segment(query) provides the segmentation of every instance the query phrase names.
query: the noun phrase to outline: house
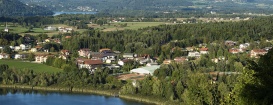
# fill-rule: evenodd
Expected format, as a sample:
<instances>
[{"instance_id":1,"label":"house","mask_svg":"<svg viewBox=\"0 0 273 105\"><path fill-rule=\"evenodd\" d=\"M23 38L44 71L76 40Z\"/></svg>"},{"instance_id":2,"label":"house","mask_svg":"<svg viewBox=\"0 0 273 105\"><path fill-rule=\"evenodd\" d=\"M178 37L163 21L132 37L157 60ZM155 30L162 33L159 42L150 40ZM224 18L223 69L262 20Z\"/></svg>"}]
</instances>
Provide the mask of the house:
<instances>
[{"instance_id":1,"label":"house","mask_svg":"<svg viewBox=\"0 0 273 105\"><path fill-rule=\"evenodd\" d=\"M209 52L208 53L208 48L200 48L200 54L208 54Z\"/></svg>"},{"instance_id":2,"label":"house","mask_svg":"<svg viewBox=\"0 0 273 105\"><path fill-rule=\"evenodd\" d=\"M184 49L179 47L175 47L171 49L171 52L177 51L175 50L181 51Z\"/></svg>"},{"instance_id":3,"label":"house","mask_svg":"<svg viewBox=\"0 0 273 105\"><path fill-rule=\"evenodd\" d=\"M194 52L190 52L188 53L188 57L200 57L202 55L198 52L196 51Z\"/></svg>"},{"instance_id":4,"label":"house","mask_svg":"<svg viewBox=\"0 0 273 105\"><path fill-rule=\"evenodd\" d=\"M229 48L229 52L233 54L237 54L241 51L240 50L235 48L231 48L230 50Z\"/></svg>"},{"instance_id":5,"label":"house","mask_svg":"<svg viewBox=\"0 0 273 105\"><path fill-rule=\"evenodd\" d=\"M111 49L105 48L101 49L98 51L101 53L112 53Z\"/></svg>"},{"instance_id":6,"label":"house","mask_svg":"<svg viewBox=\"0 0 273 105\"><path fill-rule=\"evenodd\" d=\"M10 55L5 53L1 53L0 55L0 59L9 59L10 57Z\"/></svg>"},{"instance_id":7,"label":"house","mask_svg":"<svg viewBox=\"0 0 273 105\"><path fill-rule=\"evenodd\" d=\"M49 55L45 54L38 54L40 55L35 55L35 62L40 63L46 62L47 59Z\"/></svg>"},{"instance_id":8,"label":"house","mask_svg":"<svg viewBox=\"0 0 273 105\"><path fill-rule=\"evenodd\" d=\"M6 28L5 26L4 32L9 32L9 30L7 26L7 22L6 24Z\"/></svg>"},{"instance_id":9,"label":"house","mask_svg":"<svg viewBox=\"0 0 273 105\"><path fill-rule=\"evenodd\" d=\"M245 49L249 47L251 45L248 43L243 43L245 44L240 44L239 47L241 49Z\"/></svg>"},{"instance_id":10,"label":"house","mask_svg":"<svg viewBox=\"0 0 273 105\"><path fill-rule=\"evenodd\" d=\"M27 57L27 55L25 54L15 54L14 59L26 59Z\"/></svg>"},{"instance_id":11,"label":"house","mask_svg":"<svg viewBox=\"0 0 273 105\"><path fill-rule=\"evenodd\" d=\"M14 46L10 46L9 45L10 49L14 50L16 48Z\"/></svg>"},{"instance_id":12,"label":"house","mask_svg":"<svg viewBox=\"0 0 273 105\"><path fill-rule=\"evenodd\" d=\"M21 48L20 46L15 46L14 49L14 51L18 51L22 49Z\"/></svg>"},{"instance_id":13,"label":"house","mask_svg":"<svg viewBox=\"0 0 273 105\"><path fill-rule=\"evenodd\" d=\"M66 39L69 39L73 36L65 36Z\"/></svg>"},{"instance_id":14,"label":"house","mask_svg":"<svg viewBox=\"0 0 273 105\"><path fill-rule=\"evenodd\" d=\"M167 64L167 65L171 63L172 61L169 59L167 59L163 61L163 64Z\"/></svg>"},{"instance_id":15,"label":"house","mask_svg":"<svg viewBox=\"0 0 273 105\"><path fill-rule=\"evenodd\" d=\"M44 42L48 43L52 41L51 40L49 37L47 40L46 38Z\"/></svg>"},{"instance_id":16,"label":"house","mask_svg":"<svg viewBox=\"0 0 273 105\"><path fill-rule=\"evenodd\" d=\"M44 28L44 30L52 31L56 31L57 28L52 26L47 26L49 27Z\"/></svg>"},{"instance_id":17,"label":"house","mask_svg":"<svg viewBox=\"0 0 273 105\"><path fill-rule=\"evenodd\" d=\"M130 70L130 73L134 73L144 75L153 75L154 71L159 68L160 68L160 65L151 65L153 66L148 66L134 69Z\"/></svg>"},{"instance_id":18,"label":"house","mask_svg":"<svg viewBox=\"0 0 273 105\"><path fill-rule=\"evenodd\" d=\"M38 50L36 51L42 51L43 49L43 47L39 45L38 44L35 48Z\"/></svg>"},{"instance_id":19,"label":"house","mask_svg":"<svg viewBox=\"0 0 273 105\"><path fill-rule=\"evenodd\" d=\"M82 49L81 48L78 52L79 56L84 57L89 57L90 53L91 53L90 49L86 48Z\"/></svg>"},{"instance_id":20,"label":"house","mask_svg":"<svg viewBox=\"0 0 273 105\"><path fill-rule=\"evenodd\" d=\"M133 60L129 59L122 59L124 60L120 60L118 61L118 65L123 66L127 63L129 62L133 62Z\"/></svg>"},{"instance_id":21,"label":"house","mask_svg":"<svg viewBox=\"0 0 273 105\"><path fill-rule=\"evenodd\" d=\"M137 57L137 55L132 53L124 53L123 56L123 58L128 59L135 59L133 58Z\"/></svg>"},{"instance_id":22,"label":"house","mask_svg":"<svg viewBox=\"0 0 273 105\"><path fill-rule=\"evenodd\" d=\"M259 56L264 55L268 52L267 51L263 49L253 49L252 51L251 49L250 56L250 57L255 58L259 58Z\"/></svg>"},{"instance_id":23,"label":"house","mask_svg":"<svg viewBox=\"0 0 273 105\"><path fill-rule=\"evenodd\" d=\"M111 60L111 62L116 60L117 55L114 53L102 53L96 52L92 52L90 53L92 58L91 59L103 60L101 61L106 62L107 58L109 63L109 60Z\"/></svg>"},{"instance_id":24,"label":"house","mask_svg":"<svg viewBox=\"0 0 273 105\"><path fill-rule=\"evenodd\" d=\"M186 57L175 57L174 60L175 63L182 63L188 60Z\"/></svg>"},{"instance_id":25,"label":"house","mask_svg":"<svg viewBox=\"0 0 273 105\"><path fill-rule=\"evenodd\" d=\"M59 32L69 33L70 32L74 29L71 28L59 27L58 28Z\"/></svg>"},{"instance_id":26,"label":"house","mask_svg":"<svg viewBox=\"0 0 273 105\"><path fill-rule=\"evenodd\" d=\"M194 51L195 48L193 47L186 47L186 50L189 51Z\"/></svg>"},{"instance_id":27,"label":"house","mask_svg":"<svg viewBox=\"0 0 273 105\"><path fill-rule=\"evenodd\" d=\"M85 68L89 70L90 72L94 72L94 70L103 65L103 62L100 60L96 60L86 59L78 58L77 60L77 64L79 69Z\"/></svg>"},{"instance_id":28,"label":"house","mask_svg":"<svg viewBox=\"0 0 273 105\"><path fill-rule=\"evenodd\" d=\"M116 64L109 64L105 66L111 70L118 69L120 69L120 66Z\"/></svg>"},{"instance_id":29,"label":"house","mask_svg":"<svg viewBox=\"0 0 273 105\"><path fill-rule=\"evenodd\" d=\"M37 52L37 48L31 48L30 52Z\"/></svg>"},{"instance_id":30,"label":"house","mask_svg":"<svg viewBox=\"0 0 273 105\"><path fill-rule=\"evenodd\" d=\"M273 48L271 47L265 47L264 50L268 51Z\"/></svg>"},{"instance_id":31,"label":"house","mask_svg":"<svg viewBox=\"0 0 273 105\"><path fill-rule=\"evenodd\" d=\"M64 60L68 59L69 57L69 56L61 54L60 56L59 54L59 58L60 58Z\"/></svg>"},{"instance_id":32,"label":"house","mask_svg":"<svg viewBox=\"0 0 273 105\"><path fill-rule=\"evenodd\" d=\"M69 50L61 50L60 53L62 55L66 55L67 57L70 53L69 52Z\"/></svg>"},{"instance_id":33,"label":"house","mask_svg":"<svg viewBox=\"0 0 273 105\"><path fill-rule=\"evenodd\" d=\"M53 42L58 43L60 44L61 42L62 41L58 38L54 38L53 41Z\"/></svg>"},{"instance_id":34,"label":"house","mask_svg":"<svg viewBox=\"0 0 273 105\"><path fill-rule=\"evenodd\" d=\"M28 49L29 47L28 46L24 44L20 44L21 51L22 49L23 51Z\"/></svg>"},{"instance_id":35,"label":"house","mask_svg":"<svg viewBox=\"0 0 273 105\"><path fill-rule=\"evenodd\" d=\"M225 40L225 45L228 46L232 46L236 45L236 42L228 40L226 42Z\"/></svg>"}]
</instances>

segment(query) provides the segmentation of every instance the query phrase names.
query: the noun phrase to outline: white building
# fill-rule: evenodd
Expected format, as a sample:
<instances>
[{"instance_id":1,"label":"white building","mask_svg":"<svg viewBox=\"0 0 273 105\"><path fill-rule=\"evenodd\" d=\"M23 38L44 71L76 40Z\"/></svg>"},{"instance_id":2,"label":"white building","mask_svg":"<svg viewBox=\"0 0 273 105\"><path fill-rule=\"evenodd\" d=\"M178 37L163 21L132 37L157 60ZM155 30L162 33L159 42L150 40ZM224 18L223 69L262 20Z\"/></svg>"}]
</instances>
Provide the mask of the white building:
<instances>
[{"instance_id":1,"label":"white building","mask_svg":"<svg viewBox=\"0 0 273 105\"><path fill-rule=\"evenodd\" d=\"M154 71L159 68L160 68L160 65L151 65L153 66L148 66L134 69L129 72L131 73L135 73L143 75L153 75Z\"/></svg>"},{"instance_id":2,"label":"white building","mask_svg":"<svg viewBox=\"0 0 273 105\"><path fill-rule=\"evenodd\" d=\"M7 22L6 24L6 28L5 26L4 32L9 32L9 30L7 26Z\"/></svg>"},{"instance_id":3,"label":"white building","mask_svg":"<svg viewBox=\"0 0 273 105\"><path fill-rule=\"evenodd\" d=\"M48 57L47 55L36 55L35 58L35 62L40 63L46 62L46 61Z\"/></svg>"},{"instance_id":4,"label":"white building","mask_svg":"<svg viewBox=\"0 0 273 105\"><path fill-rule=\"evenodd\" d=\"M26 59L27 57L27 55L23 54L15 54L14 59Z\"/></svg>"},{"instance_id":5,"label":"white building","mask_svg":"<svg viewBox=\"0 0 273 105\"><path fill-rule=\"evenodd\" d=\"M37 48L31 48L30 52L37 52Z\"/></svg>"},{"instance_id":6,"label":"white building","mask_svg":"<svg viewBox=\"0 0 273 105\"><path fill-rule=\"evenodd\" d=\"M3 53L0 54L0 59L9 59L10 58L9 54Z\"/></svg>"},{"instance_id":7,"label":"white building","mask_svg":"<svg viewBox=\"0 0 273 105\"><path fill-rule=\"evenodd\" d=\"M196 51L197 52L190 52L188 53L188 57L200 57L202 55L200 53Z\"/></svg>"},{"instance_id":8,"label":"white building","mask_svg":"<svg viewBox=\"0 0 273 105\"><path fill-rule=\"evenodd\" d=\"M17 51L21 50L21 47L20 46L16 46L15 45L14 50Z\"/></svg>"}]
</instances>

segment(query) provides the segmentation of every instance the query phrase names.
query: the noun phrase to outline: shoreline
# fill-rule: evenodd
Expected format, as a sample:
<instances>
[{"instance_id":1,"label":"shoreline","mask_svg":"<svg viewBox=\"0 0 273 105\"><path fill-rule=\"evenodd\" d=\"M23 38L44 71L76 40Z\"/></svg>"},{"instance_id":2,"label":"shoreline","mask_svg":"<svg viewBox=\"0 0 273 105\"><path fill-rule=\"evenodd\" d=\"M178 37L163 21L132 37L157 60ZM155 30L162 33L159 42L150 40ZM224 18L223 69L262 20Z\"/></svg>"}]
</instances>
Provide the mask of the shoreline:
<instances>
[{"instance_id":1,"label":"shoreline","mask_svg":"<svg viewBox=\"0 0 273 105\"><path fill-rule=\"evenodd\" d=\"M68 88L60 87L44 87L34 86L34 87L26 85L6 85L0 84L0 88L20 89L33 90L38 90L52 92L66 92L79 93L92 94L101 95L105 96L118 97L122 99L131 100L139 102L141 102L149 104L163 105L164 103L154 100L150 100L145 98L137 97L139 96L125 95L120 95L118 92L118 90L98 90L85 88L79 89L81 88L73 88L72 90Z\"/></svg>"}]
</instances>

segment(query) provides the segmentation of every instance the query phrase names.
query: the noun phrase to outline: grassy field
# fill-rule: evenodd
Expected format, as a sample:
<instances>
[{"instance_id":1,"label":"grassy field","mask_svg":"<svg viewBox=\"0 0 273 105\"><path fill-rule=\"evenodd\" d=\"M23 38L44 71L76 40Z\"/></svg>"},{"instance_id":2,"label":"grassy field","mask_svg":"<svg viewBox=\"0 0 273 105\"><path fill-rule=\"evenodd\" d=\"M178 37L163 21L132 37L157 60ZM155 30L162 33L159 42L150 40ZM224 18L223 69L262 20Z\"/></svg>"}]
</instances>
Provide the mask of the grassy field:
<instances>
[{"instance_id":1,"label":"grassy field","mask_svg":"<svg viewBox=\"0 0 273 105\"><path fill-rule=\"evenodd\" d=\"M29 29L21 26L19 25L14 26L10 24L8 24L8 26L9 32L18 33L19 35L23 35L27 34L34 35L42 34L43 33L48 34L48 36L58 35L59 33L58 31L54 31L44 30L41 28L34 28L30 31L32 32L28 32ZM67 25L61 24L51 24L53 25L49 25L47 26L62 27L72 27ZM72 28L76 31L79 31L80 33L86 30L87 29L76 29ZM5 25L1 24L3 25L0 25L0 30L4 30L5 29Z\"/></svg>"},{"instance_id":2,"label":"grassy field","mask_svg":"<svg viewBox=\"0 0 273 105\"><path fill-rule=\"evenodd\" d=\"M35 72L47 72L51 73L58 72L62 72L62 70L60 69L49 66L42 64L27 62L25 62L17 60L0 60L0 64L5 64L9 65L10 68L14 68L12 67L19 69L25 69L25 68L33 70Z\"/></svg>"},{"instance_id":3,"label":"grassy field","mask_svg":"<svg viewBox=\"0 0 273 105\"><path fill-rule=\"evenodd\" d=\"M102 26L101 26L94 24L88 24L89 27L92 27L96 29L100 29L104 31L113 31L122 30L129 29L136 30L142 28L153 26L156 26L161 25L166 23L162 22L118 22L116 23L106 24ZM123 24L127 24L126 26L122 27L122 25L125 25Z\"/></svg>"}]
</instances>

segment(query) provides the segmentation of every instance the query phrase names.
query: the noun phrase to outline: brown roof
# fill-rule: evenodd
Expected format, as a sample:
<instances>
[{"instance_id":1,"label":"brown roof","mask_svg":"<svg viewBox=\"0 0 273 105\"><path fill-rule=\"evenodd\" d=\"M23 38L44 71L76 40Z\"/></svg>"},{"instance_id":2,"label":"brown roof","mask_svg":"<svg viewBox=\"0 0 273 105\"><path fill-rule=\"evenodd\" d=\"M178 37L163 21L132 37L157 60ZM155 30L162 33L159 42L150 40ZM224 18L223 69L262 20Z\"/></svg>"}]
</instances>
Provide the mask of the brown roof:
<instances>
[{"instance_id":1,"label":"brown roof","mask_svg":"<svg viewBox=\"0 0 273 105\"><path fill-rule=\"evenodd\" d=\"M90 51L90 49L86 48L84 48L79 50L83 51Z\"/></svg>"},{"instance_id":2,"label":"brown roof","mask_svg":"<svg viewBox=\"0 0 273 105\"><path fill-rule=\"evenodd\" d=\"M87 60L83 63L91 65L100 65L104 63L100 60Z\"/></svg>"},{"instance_id":3,"label":"brown roof","mask_svg":"<svg viewBox=\"0 0 273 105\"><path fill-rule=\"evenodd\" d=\"M254 49L251 51L255 52L260 53L268 52L266 50L262 49Z\"/></svg>"},{"instance_id":4,"label":"brown roof","mask_svg":"<svg viewBox=\"0 0 273 105\"><path fill-rule=\"evenodd\" d=\"M41 46L36 46L37 49L41 49L43 47Z\"/></svg>"},{"instance_id":5,"label":"brown roof","mask_svg":"<svg viewBox=\"0 0 273 105\"><path fill-rule=\"evenodd\" d=\"M186 60L186 58L184 57L175 57L174 60L176 62L182 62Z\"/></svg>"},{"instance_id":6,"label":"brown roof","mask_svg":"<svg viewBox=\"0 0 273 105\"><path fill-rule=\"evenodd\" d=\"M234 48L230 49L229 48L229 52L239 52L239 50Z\"/></svg>"},{"instance_id":7,"label":"brown roof","mask_svg":"<svg viewBox=\"0 0 273 105\"><path fill-rule=\"evenodd\" d=\"M101 51L101 53L105 51L111 51L111 49L107 48L103 48L99 50L100 53Z\"/></svg>"},{"instance_id":8,"label":"brown roof","mask_svg":"<svg viewBox=\"0 0 273 105\"><path fill-rule=\"evenodd\" d=\"M134 60L128 59L123 59L122 61L125 63L132 61Z\"/></svg>"},{"instance_id":9,"label":"brown roof","mask_svg":"<svg viewBox=\"0 0 273 105\"><path fill-rule=\"evenodd\" d=\"M69 50L61 50L62 54L63 53L69 52Z\"/></svg>"},{"instance_id":10,"label":"brown roof","mask_svg":"<svg viewBox=\"0 0 273 105\"><path fill-rule=\"evenodd\" d=\"M200 48L200 51L208 51L208 48Z\"/></svg>"},{"instance_id":11,"label":"brown roof","mask_svg":"<svg viewBox=\"0 0 273 105\"><path fill-rule=\"evenodd\" d=\"M67 36L64 38L71 38L71 36Z\"/></svg>"},{"instance_id":12,"label":"brown roof","mask_svg":"<svg viewBox=\"0 0 273 105\"><path fill-rule=\"evenodd\" d=\"M85 64L94 65L100 65L104 63L100 60L95 60L87 59L79 58L78 57L77 62L81 62Z\"/></svg>"}]
</instances>

